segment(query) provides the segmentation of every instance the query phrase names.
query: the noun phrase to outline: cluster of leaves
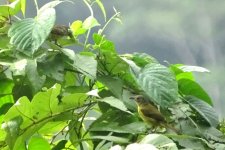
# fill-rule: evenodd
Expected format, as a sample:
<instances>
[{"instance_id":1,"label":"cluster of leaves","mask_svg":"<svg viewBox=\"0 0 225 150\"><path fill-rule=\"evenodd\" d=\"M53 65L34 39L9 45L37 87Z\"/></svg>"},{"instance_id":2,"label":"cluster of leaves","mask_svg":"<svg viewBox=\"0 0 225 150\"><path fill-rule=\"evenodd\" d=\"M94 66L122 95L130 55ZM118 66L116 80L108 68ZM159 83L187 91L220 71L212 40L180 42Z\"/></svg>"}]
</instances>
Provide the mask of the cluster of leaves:
<instances>
[{"instance_id":1,"label":"cluster of leaves","mask_svg":"<svg viewBox=\"0 0 225 150\"><path fill-rule=\"evenodd\" d=\"M183 149L187 148L194 149L225 149L225 135L220 131L218 117L212 107L212 101L206 92L194 79L193 72L208 72L208 70L200 67L177 64L166 67L158 62L155 58L147 54L139 53L121 55L117 53L113 42L107 39L103 33L106 26L111 20L120 21L119 14L115 9L115 15L107 20L106 12L101 0L82 0L90 10L91 14L85 21L77 20L68 27L55 25L56 14L55 7L64 1L59 0L48 3L39 9L37 5L37 17L20 19L16 16L21 10L25 14L26 0L11 0L10 4L0 6L0 121L1 125L0 134L0 149L7 149L20 150L27 149L32 150L41 149L46 150L51 149L55 150L62 149L94 149L99 150L110 149L122 149L127 146L127 149L140 149L140 147L149 146L153 149ZM161 111L174 126L181 131L179 135L167 131L160 133L148 133L149 127L138 117L136 104L128 98L136 94L146 95ZM94 15L91 6L96 4L100 7L106 22L102 28ZM99 27L99 32L91 34L91 29ZM73 49L65 48L73 45Z\"/></svg>"}]
</instances>

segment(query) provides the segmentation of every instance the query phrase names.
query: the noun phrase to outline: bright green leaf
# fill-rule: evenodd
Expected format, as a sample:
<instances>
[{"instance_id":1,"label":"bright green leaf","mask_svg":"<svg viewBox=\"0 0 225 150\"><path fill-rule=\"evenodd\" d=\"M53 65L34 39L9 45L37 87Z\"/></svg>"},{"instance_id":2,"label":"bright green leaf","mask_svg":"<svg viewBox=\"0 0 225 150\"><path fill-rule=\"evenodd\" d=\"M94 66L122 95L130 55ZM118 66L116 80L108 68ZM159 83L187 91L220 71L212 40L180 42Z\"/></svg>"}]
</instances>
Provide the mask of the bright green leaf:
<instances>
[{"instance_id":1,"label":"bright green leaf","mask_svg":"<svg viewBox=\"0 0 225 150\"><path fill-rule=\"evenodd\" d=\"M99 26L100 26L100 25L96 19L97 18L92 17L94 16L89 16L83 23L83 28L88 30L94 27Z\"/></svg>"},{"instance_id":2,"label":"bright green leaf","mask_svg":"<svg viewBox=\"0 0 225 150\"><path fill-rule=\"evenodd\" d=\"M28 150L51 150L50 146L47 140L39 136L33 136L29 141L28 146Z\"/></svg>"},{"instance_id":3,"label":"bright green leaf","mask_svg":"<svg viewBox=\"0 0 225 150\"><path fill-rule=\"evenodd\" d=\"M9 15L13 15L17 14L20 10L21 6L21 0L15 0L9 4L5 5L0 5L0 16L4 16L8 17Z\"/></svg>"},{"instance_id":4,"label":"bright green leaf","mask_svg":"<svg viewBox=\"0 0 225 150\"><path fill-rule=\"evenodd\" d=\"M179 91L183 93L181 94L187 95L191 95L196 97L202 100L211 105L212 105L212 101L208 94L207 93L197 82L187 79L184 78L179 80L178 79Z\"/></svg>"},{"instance_id":5,"label":"bright green leaf","mask_svg":"<svg viewBox=\"0 0 225 150\"><path fill-rule=\"evenodd\" d=\"M74 36L76 36L86 33L87 29L83 28L83 24L82 21L78 20L76 21L75 21L71 24L70 28Z\"/></svg>"}]
</instances>

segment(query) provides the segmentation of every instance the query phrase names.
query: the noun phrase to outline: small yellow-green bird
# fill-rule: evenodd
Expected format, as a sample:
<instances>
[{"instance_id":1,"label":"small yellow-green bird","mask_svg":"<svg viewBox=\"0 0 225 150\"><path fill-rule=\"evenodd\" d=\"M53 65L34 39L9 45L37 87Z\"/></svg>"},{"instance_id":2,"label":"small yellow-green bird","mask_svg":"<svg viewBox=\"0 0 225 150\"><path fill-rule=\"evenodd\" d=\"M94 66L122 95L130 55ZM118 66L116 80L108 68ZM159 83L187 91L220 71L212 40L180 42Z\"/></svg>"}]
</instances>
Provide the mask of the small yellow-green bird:
<instances>
[{"instance_id":1,"label":"small yellow-green bird","mask_svg":"<svg viewBox=\"0 0 225 150\"><path fill-rule=\"evenodd\" d=\"M173 127L167 123L165 118L158 109L154 106L146 99L141 95L136 95L138 96L133 96L129 99L134 99L137 104L138 108L138 112L143 121L145 122L153 128L153 129L159 126L166 128L168 128L172 130L177 133L178 133L178 130Z\"/></svg>"}]
</instances>

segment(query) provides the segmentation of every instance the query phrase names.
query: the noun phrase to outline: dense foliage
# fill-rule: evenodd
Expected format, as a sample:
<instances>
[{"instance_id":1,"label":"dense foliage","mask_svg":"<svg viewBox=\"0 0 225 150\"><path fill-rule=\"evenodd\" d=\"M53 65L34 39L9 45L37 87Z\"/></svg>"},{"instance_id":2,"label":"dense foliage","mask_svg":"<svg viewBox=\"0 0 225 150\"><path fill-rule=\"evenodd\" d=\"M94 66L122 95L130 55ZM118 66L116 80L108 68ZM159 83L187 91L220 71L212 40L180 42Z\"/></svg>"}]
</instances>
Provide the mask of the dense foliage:
<instances>
[{"instance_id":1,"label":"dense foliage","mask_svg":"<svg viewBox=\"0 0 225 150\"><path fill-rule=\"evenodd\" d=\"M103 150L108 149L140 149L144 147L151 147L147 149L169 149L173 150L180 149L225 149L224 127L219 121L217 115L212 107L213 102L205 91L195 80L193 72L205 73L210 71L201 67L173 64L163 65L150 55L142 53L126 54L121 55L117 53L113 42L107 39L104 34L104 29L113 20L120 21L120 13L115 10L115 15L108 19L104 6L100 0L83 0L92 14L83 21L75 20L69 27L65 26L55 25L56 15L55 7L65 1L53 1L39 8L36 2L37 14L34 18L20 18L16 16L21 11L24 17L26 10L26 0L11 0L11 4L0 5L0 121L1 125L0 134L0 149L6 149L23 150L25 149L34 150L85 149ZM134 101L129 99L134 95L145 95L161 112L167 119L168 123L178 129L180 134L163 129L152 131L150 127L141 120L137 112L137 107ZM95 17L92 8L93 4L99 6L106 21L102 27ZM91 32L92 28L99 29L96 33Z\"/></svg>"}]
</instances>

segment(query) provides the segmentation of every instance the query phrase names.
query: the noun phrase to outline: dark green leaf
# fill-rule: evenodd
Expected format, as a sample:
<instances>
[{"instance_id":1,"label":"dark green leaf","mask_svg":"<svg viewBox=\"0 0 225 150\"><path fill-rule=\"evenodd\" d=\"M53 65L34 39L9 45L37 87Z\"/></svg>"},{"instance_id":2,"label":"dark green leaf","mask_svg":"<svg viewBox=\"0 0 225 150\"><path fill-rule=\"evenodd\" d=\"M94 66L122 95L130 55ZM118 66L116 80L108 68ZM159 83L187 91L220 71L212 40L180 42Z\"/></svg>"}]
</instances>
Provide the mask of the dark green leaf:
<instances>
[{"instance_id":1,"label":"dark green leaf","mask_svg":"<svg viewBox=\"0 0 225 150\"><path fill-rule=\"evenodd\" d=\"M95 79L96 78L97 68L97 62L94 57L90 56L86 56L78 54L77 54L74 59L74 64L72 65L85 75L92 79Z\"/></svg>"},{"instance_id":2,"label":"dark green leaf","mask_svg":"<svg viewBox=\"0 0 225 150\"><path fill-rule=\"evenodd\" d=\"M186 100L193 109L198 112L201 117L205 119L205 121L207 121L208 122L210 126L217 127L219 123L219 121L218 116L215 111L210 105L203 101L197 98L192 96L189 96L185 98Z\"/></svg>"},{"instance_id":3,"label":"dark green leaf","mask_svg":"<svg viewBox=\"0 0 225 150\"><path fill-rule=\"evenodd\" d=\"M110 76L99 76L97 79L107 87L117 98L121 98L123 90L123 84L121 80L121 79L118 78L114 78Z\"/></svg>"},{"instance_id":4,"label":"dark green leaf","mask_svg":"<svg viewBox=\"0 0 225 150\"><path fill-rule=\"evenodd\" d=\"M145 92L151 99L154 102L158 104L162 107L166 107L171 105L178 100L178 86L175 78L173 74L166 67L159 64L152 63L145 66L139 75L137 80L139 85L140 85Z\"/></svg>"},{"instance_id":5,"label":"dark green leaf","mask_svg":"<svg viewBox=\"0 0 225 150\"><path fill-rule=\"evenodd\" d=\"M98 101L104 102L110 105L111 106L116 108L122 111L130 113L127 109L123 102L120 100L114 97L106 97L102 99L98 99Z\"/></svg>"},{"instance_id":6,"label":"dark green leaf","mask_svg":"<svg viewBox=\"0 0 225 150\"><path fill-rule=\"evenodd\" d=\"M36 60L28 60L27 63L26 67L25 71L26 69L26 74L31 85L33 89L34 94L35 93L39 91L42 87L45 81L46 77L44 76L40 76L38 72L37 71L37 65Z\"/></svg>"}]
</instances>

